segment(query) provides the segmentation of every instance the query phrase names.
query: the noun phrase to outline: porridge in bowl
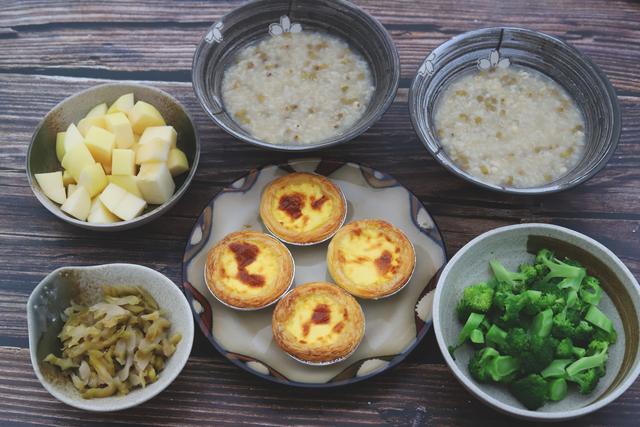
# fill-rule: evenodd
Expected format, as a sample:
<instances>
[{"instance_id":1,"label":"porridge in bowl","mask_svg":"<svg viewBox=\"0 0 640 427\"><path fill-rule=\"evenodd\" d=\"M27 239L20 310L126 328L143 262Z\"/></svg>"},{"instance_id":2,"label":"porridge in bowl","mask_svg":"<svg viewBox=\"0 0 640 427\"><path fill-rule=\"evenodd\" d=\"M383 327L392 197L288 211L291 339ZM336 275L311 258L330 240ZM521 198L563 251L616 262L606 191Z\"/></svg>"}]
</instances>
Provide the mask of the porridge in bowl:
<instances>
[{"instance_id":1,"label":"porridge in bowl","mask_svg":"<svg viewBox=\"0 0 640 427\"><path fill-rule=\"evenodd\" d=\"M468 173L487 182L510 187L525 188L544 185L561 177L578 164L583 154L585 145L584 122L580 109L561 86L546 76L532 69L514 66L506 68L496 68L463 75L455 80L443 91L436 105L435 122L438 138L447 155L460 167Z\"/></svg>"},{"instance_id":2,"label":"porridge in bowl","mask_svg":"<svg viewBox=\"0 0 640 427\"><path fill-rule=\"evenodd\" d=\"M298 145L311 144L342 134L355 124L365 112L375 89L368 63L344 41L328 34L304 31L296 33L289 32L267 38L241 49L225 72L222 83L222 95L226 111L242 127L256 138L269 143Z\"/></svg>"}]
</instances>

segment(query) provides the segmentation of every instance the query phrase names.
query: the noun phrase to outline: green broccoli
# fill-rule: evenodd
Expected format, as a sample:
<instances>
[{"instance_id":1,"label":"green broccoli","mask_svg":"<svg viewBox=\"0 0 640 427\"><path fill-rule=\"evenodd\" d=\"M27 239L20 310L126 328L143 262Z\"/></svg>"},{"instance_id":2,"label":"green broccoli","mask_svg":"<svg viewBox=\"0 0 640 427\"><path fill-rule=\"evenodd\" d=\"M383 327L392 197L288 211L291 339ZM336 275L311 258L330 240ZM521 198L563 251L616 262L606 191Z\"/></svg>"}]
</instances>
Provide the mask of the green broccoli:
<instances>
[{"instance_id":1,"label":"green broccoli","mask_svg":"<svg viewBox=\"0 0 640 427\"><path fill-rule=\"evenodd\" d=\"M552 279L561 279L557 286L559 289L568 289L577 292L586 274L586 269L572 262L570 263L561 261L554 257L551 251L544 249L540 251L536 257L536 262L545 265L549 270L542 280L544 282L548 282Z\"/></svg>"},{"instance_id":2,"label":"green broccoli","mask_svg":"<svg viewBox=\"0 0 640 427\"><path fill-rule=\"evenodd\" d=\"M601 376L596 368L592 368L587 370L582 371L579 373L572 376L567 377L567 380L576 383L581 394L589 394L594 390L598 383Z\"/></svg>"},{"instance_id":3,"label":"green broccoli","mask_svg":"<svg viewBox=\"0 0 640 427\"><path fill-rule=\"evenodd\" d=\"M587 351L587 355L574 362L566 368L566 370L568 377L573 377L583 371L595 368L603 369L608 357L608 349L609 345L607 342L594 340L589 345Z\"/></svg>"},{"instance_id":4,"label":"green broccoli","mask_svg":"<svg viewBox=\"0 0 640 427\"><path fill-rule=\"evenodd\" d=\"M539 373L553 361L557 344L557 340L549 336L545 337L534 335L530 337L530 343L529 350L520 354L519 356L521 371L526 374L535 373Z\"/></svg>"},{"instance_id":5,"label":"green broccoli","mask_svg":"<svg viewBox=\"0 0 640 427\"><path fill-rule=\"evenodd\" d=\"M583 320L578 323L578 324L575 328L573 333L572 338L575 343L581 344L585 344L589 342L592 338L594 332L594 328L590 324Z\"/></svg>"},{"instance_id":6,"label":"green broccoli","mask_svg":"<svg viewBox=\"0 0 640 427\"><path fill-rule=\"evenodd\" d=\"M603 292L602 288L600 286L600 281L596 278L592 276L586 276L582 282L582 286L579 291L580 298L585 302L592 305L597 306L600 302Z\"/></svg>"},{"instance_id":7,"label":"green broccoli","mask_svg":"<svg viewBox=\"0 0 640 427\"><path fill-rule=\"evenodd\" d=\"M570 359L555 359L544 369L539 374L544 378L555 378L562 377L562 378L566 377L566 367L574 360Z\"/></svg>"},{"instance_id":8,"label":"green broccoli","mask_svg":"<svg viewBox=\"0 0 640 427\"><path fill-rule=\"evenodd\" d=\"M551 293L544 293L540 291L531 290L527 291L530 297L529 304L524 307L523 312L527 314L532 316L538 313L547 309L552 309L555 313L561 310L564 306L564 300ZM533 293L533 292L539 292L536 298ZM558 302L562 302L562 305L558 305Z\"/></svg>"},{"instance_id":9,"label":"green broccoli","mask_svg":"<svg viewBox=\"0 0 640 427\"><path fill-rule=\"evenodd\" d=\"M506 283L512 286L522 286L530 282L536 278L537 272L533 266L526 264L522 264L519 268L519 272L513 272L509 271L497 260L490 261L490 266L496 279L500 282Z\"/></svg>"},{"instance_id":10,"label":"green broccoli","mask_svg":"<svg viewBox=\"0 0 640 427\"><path fill-rule=\"evenodd\" d=\"M568 337L561 340L558 345L556 349L556 357L562 358L566 358L583 357L587 351L584 349L579 347L575 347L572 342L571 338Z\"/></svg>"},{"instance_id":11,"label":"green broccoli","mask_svg":"<svg viewBox=\"0 0 640 427\"><path fill-rule=\"evenodd\" d=\"M518 356L523 353L529 351L530 345L530 338L528 332L521 328L512 328L507 334L505 338L505 344L504 353L514 356Z\"/></svg>"},{"instance_id":12,"label":"green broccoli","mask_svg":"<svg viewBox=\"0 0 640 427\"><path fill-rule=\"evenodd\" d=\"M543 337L547 337L551 332L552 327L553 323L553 310L549 308L545 310L538 313L533 319L531 326L531 333L536 336Z\"/></svg>"},{"instance_id":13,"label":"green broccoli","mask_svg":"<svg viewBox=\"0 0 640 427\"><path fill-rule=\"evenodd\" d=\"M613 329L613 325L611 320L601 311L594 305L591 305L587 311L585 315L585 320L606 332L610 333Z\"/></svg>"},{"instance_id":14,"label":"green broccoli","mask_svg":"<svg viewBox=\"0 0 640 427\"><path fill-rule=\"evenodd\" d=\"M487 347L483 349L475 352L469 363L469 371L473 378L480 382L503 382L507 383L513 380L518 369L519 365L517 359L510 356L501 356L498 351L490 347Z\"/></svg>"},{"instance_id":15,"label":"green broccoli","mask_svg":"<svg viewBox=\"0 0 640 427\"><path fill-rule=\"evenodd\" d=\"M594 332L592 336L592 339L601 341L605 341L609 343L610 344L614 344L617 340L617 333L615 329L612 329L611 332L607 332L599 328L595 328Z\"/></svg>"},{"instance_id":16,"label":"green broccoli","mask_svg":"<svg viewBox=\"0 0 640 427\"><path fill-rule=\"evenodd\" d=\"M506 339L508 334L498 326L494 324L490 327L485 336L487 344L492 346L504 352L507 347Z\"/></svg>"},{"instance_id":17,"label":"green broccoli","mask_svg":"<svg viewBox=\"0 0 640 427\"><path fill-rule=\"evenodd\" d=\"M549 399L549 387L546 381L540 375L532 374L513 382L512 382L509 389L516 399L522 403L527 409L536 410L545 404Z\"/></svg>"},{"instance_id":18,"label":"green broccoli","mask_svg":"<svg viewBox=\"0 0 640 427\"><path fill-rule=\"evenodd\" d=\"M458 343L454 346L449 346L448 349L453 358L455 350L464 344L470 337L473 331L477 330L485 319L485 315L477 313L471 313L468 318L459 334Z\"/></svg>"},{"instance_id":19,"label":"green broccoli","mask_svg":"<svg viewBox=\"0 0 640 427\"><path fill-rule=\"evenodd\" d=\"M456 308L459 320L464 322L472 312L479 313L487 313L492 305L494 293L494 289L486 283L479 283L465 288L463 292L463 296Z\"/></svg>"},{"instance_id":20,"label":"green broccoli","mask_svg":"<svg viewBox=\"0 0 640 427\"><path fill-rule=\"evenodd\" d=\"M567 381L563 378L554 378L549 384L549 400L554 401L559 401L565 398L567 394Z\"/></svg>"}]
</instances>

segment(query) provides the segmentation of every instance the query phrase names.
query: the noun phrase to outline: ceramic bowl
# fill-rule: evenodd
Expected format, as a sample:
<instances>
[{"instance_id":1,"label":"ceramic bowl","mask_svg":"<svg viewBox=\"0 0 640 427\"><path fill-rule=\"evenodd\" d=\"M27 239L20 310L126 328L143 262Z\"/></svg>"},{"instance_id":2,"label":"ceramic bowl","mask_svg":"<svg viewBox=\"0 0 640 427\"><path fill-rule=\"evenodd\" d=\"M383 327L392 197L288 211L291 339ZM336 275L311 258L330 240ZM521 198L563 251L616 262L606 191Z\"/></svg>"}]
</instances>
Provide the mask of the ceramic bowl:
<instances>
[{"instance_id":1,"label":"ceramic bowl","mask_svg":"<svg viewBox=\"0 0 640 427\"><path fill-rule=\"evenodd\" d=\"M200 146L197 130L190 115L184 106L168 93L148 86L126 83L114 83L95 86L68 97L53 108L38 125L33 135L27 152L26 165L27 176L33 192L42 205L57 217L66 222L82 228L98 231L118 231L138 227L159 217L165 213L184 195L194 176L199 162ZM57 133L65 131L70 123L78 123L92 107L104 102L110 104L123 94L134 92L135 99L145 101L155 106L163 116L168 124L174 126L178 134L177 145L186 154L190 168L188 172L174 178L176 189L172 197L162 205L152 205L145 210L141 216L128 221L122 221L110 224L94 224L78 220L62 211L59 205L52 201L43 193L33 174L63 170L56 156L55 143Z\"/></svg>"},{"instance_id":2,"label":"ceramic bowl","mask_svg":"<svg viewBox=\"0 0 640 427\"><path fill-rule=\"evenodd\" d=\"M143 266L130 264L109 264L89 267L63 267L52 272L41 281L30 295L27 305L29 344L32 364L38 378L46 390L59 400L71 406L85 410L103 412L121 410L141 404L163 391L177 376L186 364L192 348L194 329L190 307L179 287L161 273ZM143 388L136 389L124 396L114 396L102 398L83 399L77 390L69 383L47 373L42 361L48 353L59 354L60 342L57 336L63 326L62 313L70 305L70 301L83 290L93 291L105 284L125 284L143 287L155 298L164 315L171 323L170 335L177 332L182 333L182 339L178 344L175 352L168 360L157 381Z\"/></svg>"},{"instance_id":3,"label":"ceramic bowl","mask_svg":"<svg viewBox=\"0 0 640 427\"><path fill-rule=\"evenodd\" d=\"M213 24L198 46L194 55L192 71L192 79L195 93L203 108L216 124L231 135L248 143L265 148L288 151L308 151L343 143L356 137L365 131L382 116L391 104L397 90L400 74L399 56L390 35L377 20L351 3L343 0L300 0L293 2L286 0L256 0L248 3L232 11ZM368 107L362 117L346 132L326 140L311 144L297 145L274 144L259 140L240 127L225 110L221 88L224 71L236 52L243 47L269 35L270 28L280 22L282 17L288 17L290 22L300 24L303 30L318 31L338 36L345 40L368 61L371 68L375 90Z\"/></svg>"},{"instance_id":4,"label":"ceramic bowl","mask_svg":"<svg viewBox=\"0 0 640 427\"><path fill-rule=\"evenodd\" d=\"M463 247L450 261L442 272L435 291L433 311L434 328L439 346L446 361L456 377L469 391L486 404L504 413L529 420L546 421L567 420L588 414L605 406L620 396L637 378L640 373L640 326L638 318L640 311L640 288L634 276L615 254L598 242L578 232L558 226L545 224L524 224L498 228L478 236ZM565 400L554 403L548 403L537 411L528 410L515 399L503 385L481 384L475 381L468 372L468 362L473 352L471 347L467 345L457 349L455 361L448 351L448 346L455 344L462 326L458 320L454 309L465 287L492 277L488 263L492 259L498 259L509 269L516 270L520 263L533 261L537 250L548 247L561 257L566 256L577 260L587 267L589 273L599 277L605 293L599 307L612 321L618 333L618 341L610 348L605 377L601 378L595 390L589 395L579 394L572 386Z\"/></svg>"},{"instance_id":5,"label":"ceramic bowl","mask_svg":"<svg viewBox=\"0 0 640 427\"><path fill-rule=\"evenodd\" d=\"M616 148L621 130L621 122L618 102L614 89L603 72L586 56L577 49L560 39L540 32L519 28L497 27L476 30L459 35L439 46L426 57L412 84L409 95L409 105L412 124L420 139L434 158L449 171L478 186L499 192L528 195L552 193L573 187L589 179L604 167ZM477 70L481 60L488 62L493 51L498 52L498 58L509 60L511 65L526 67L536 70L549 77L562 86L573 99L581 110L585 121L585 154L576 166L565 175L552 182L538 187L520 188L491 184L467 173L450 159L440 144L435 129L434 116L438 98L448 84L462 74Z\"/></svg>"}]
</instances>

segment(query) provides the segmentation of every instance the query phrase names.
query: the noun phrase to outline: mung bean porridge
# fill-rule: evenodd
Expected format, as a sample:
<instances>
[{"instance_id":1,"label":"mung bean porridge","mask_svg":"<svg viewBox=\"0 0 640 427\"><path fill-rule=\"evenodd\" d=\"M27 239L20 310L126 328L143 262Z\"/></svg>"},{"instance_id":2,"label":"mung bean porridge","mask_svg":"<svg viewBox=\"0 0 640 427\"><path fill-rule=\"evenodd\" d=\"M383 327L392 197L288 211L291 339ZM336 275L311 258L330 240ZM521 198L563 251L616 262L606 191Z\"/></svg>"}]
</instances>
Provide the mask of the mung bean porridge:
<instances>
[{"instance_id":1,"label":"mung bean porridge","mask_svg":"<svg viewBox=\"0 0 640 427\"><path fill-rule=\"evenodd\" d=\"M301 145L315 143L344 133L360 119L370 102L374 89L370 68L366 60L343 40L328 34L310 31L303 31L298 33L286 33L276 36L269 36L240 50L224 74L222 84L222 95L226 111L242 127L257 139L274 144Z\"/></svg>"},{"instance_id":2,"label":"mung bean porridge","mask_svg":"<svg viewBox=\"0 0 640 427\"><path fill-rule=\"evenodd\" d=\"M503 69L498 68L465 74L456 79L446 88L437 101L434 119L438 138L447 155L460 167L468 173L486 182L509 187L523 188L540 186L556 180L575 167L583 155L585 142L584 120L580 109L561 86L548 77L532 69L514 66Z\"/></svg>"}]
</instances>

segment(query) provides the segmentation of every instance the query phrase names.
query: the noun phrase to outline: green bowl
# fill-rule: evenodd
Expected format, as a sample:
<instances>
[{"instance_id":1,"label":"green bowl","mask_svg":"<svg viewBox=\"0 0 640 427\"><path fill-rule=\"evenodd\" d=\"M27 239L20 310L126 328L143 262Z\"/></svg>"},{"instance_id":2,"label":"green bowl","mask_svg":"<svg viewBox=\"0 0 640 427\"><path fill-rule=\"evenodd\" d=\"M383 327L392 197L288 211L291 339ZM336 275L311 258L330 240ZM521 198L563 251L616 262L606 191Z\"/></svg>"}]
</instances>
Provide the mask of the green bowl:
<instances>
[{"instance_id":1,"label":"green bowl","mask_svg":"<svg viewBox=\"0 0 640 427\"><path fill-rule=\"evenodd\" d=\"M462 385L484 403L504 413L525 419L537 421L557 421L580 417L597 410L612 402L631 386L640 374L640 352L639 339L640 287L633 275L617 256L600 243L580 233L563 227L547 224L521 224L494 229L481 235L468 243L451 259L442 272L435 291L433 307L434 328L439 346L448 365ZM605 292L599 307L612 321L618 333L617 342L610 347L606 373L591 394L581 395L573 386L563 401L548 403L536 411L528 410L510 394L506 386L501 384L481 384L474 380L468 372L468 362L474 352L469 344L457 349L455 361L448 351L448 346L455 344L462 326L456 317L455 308L466 286L491 278L489 263L490 259L499 259L508 269L516 270L519 264L533 261L538 250L543 248L551 249L560 256L574 259L585 265L589 273L601 279L601 284Z\"/></svg>"},{"instance_id":2,"label":"green bowl","mask_svg":"<svg viewBox=\"0 0 640 427\"><path fill-rule=\"evenodd\" d=\"M182 104L166 92L144 85L125 83L114 83L95 86L68 97L53 108L38 125L32 137L27 153L26 166L27 176L33 192L42 205L57 217L64 221L82 228L99 231L118 231L138 227L155 219L167 212L185 193L195 174L200 154L200 144L196 128L190 115ZM57 158L55 149L57 133L65 131L70 123L76 123L85 116L90 109L103 102L110 104L123 94L134 92L135 99L147 102L155 106L163 116L168 124L173 125L178 134L177 147L184 151L189 162L190 169L188 173L175 177L176 191L168 201L161 205L152 205L145 210L141 216L128 221L122 221L110 224L94 224L75 219L61 210L59 205L49 199L43 192L35 179L34 174L63 170Z\"/></svg>"}]
</instances>

